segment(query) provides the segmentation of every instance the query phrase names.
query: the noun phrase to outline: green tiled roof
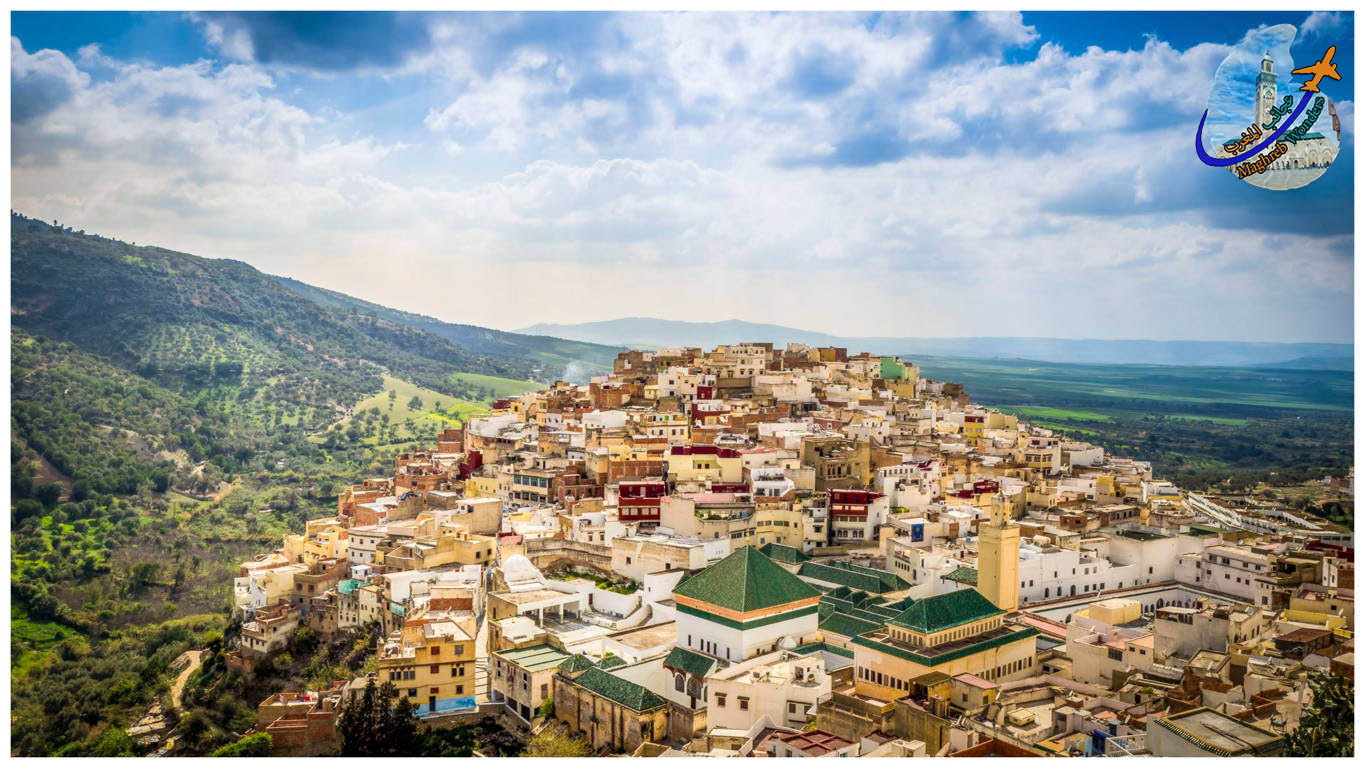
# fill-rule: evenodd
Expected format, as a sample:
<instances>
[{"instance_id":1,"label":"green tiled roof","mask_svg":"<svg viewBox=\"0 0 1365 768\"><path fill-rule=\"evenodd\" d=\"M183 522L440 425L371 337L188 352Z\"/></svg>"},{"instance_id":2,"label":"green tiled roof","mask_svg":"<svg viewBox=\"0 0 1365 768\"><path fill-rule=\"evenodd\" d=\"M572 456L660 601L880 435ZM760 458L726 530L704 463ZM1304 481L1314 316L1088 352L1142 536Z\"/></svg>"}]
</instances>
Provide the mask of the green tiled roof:
<instances>
[{"instance_id":1,"label":"green tiled roof","mask_svg":"<svg viewBox=\"0 0 1365 768\"><path fill-rule=\"evenodd\" d=\"M845 600L832 597L828 594L822 597L820 604L820 611L822 618L834 613L844 613L865 620L882 624L900 614L914 602L909 597L890 605L878 605L873 598L854 600ZM864 593L857 592L853 595L864 595Z\"/></svg>"},{"instance_id":2,"label":"green tiled roof","mask_svg":"<svg viewBox=\"0 0 1365 768\"><path fill-rule=\"evenodd\" d=\"M597 665L602 669L607 670L616 668L621 666L625 666L627 662L619 656L609 656L602 659Z\"/></svg>"},{"instance_id":3,"label":"green tiled roof","mask_svg":"<svg viewBox=\"0 0 1365 768\"><path fill-rule=\"evenodd\" d=\"M978 573L977 569L965 566L960 566L944 578L961 583L969 584L974 586L978 584Z\"/></svg>"},{"instance_id":4,"label":"green tiled roof","mask_svg":"<svg viewBox=\"0 0 1365 768\"><path fill-rule=\"evenodd\" d=\"M581 654L575 654L566 659L559 665L559 669L569 673L577 672L594 667L593 663L585 656Z\"/></svg>"},{"instance_id":5,"label":"green tiled roof","mask_svg":"<svg viewBox=\"0 0 1365 768\"><path fill-rule=\"evenodd\" d=\"M821 593L756 550L751 547L743 547L717 563L701 571L674 588L673 594L693 599L739 612L748 612L785 604L807 598L818 597Z\"/></svg>"},{"instance_id":6,"label":"green tiled roof","mask_svg":"<svg viewBox=\"0 0 1365 768\"><path fill-rule=\"evenodd\" d=\"M811 642L793 649L793 653L802 654L809 654L822 651L846 658L850 659L854 658L854 652L848 649L822 642Z\"/></svg>"},{"instance_id":7,"label":"green tiled roof","mask_svg":"<svg viewBox=\"0 0 1365 768\"><path fill-rule=\"evenodd\" d=\"M914 604L915 599L910 597L905 597L897 601L883 605L885 606L878 606L878 609L893 611L892 615L900 613Z\"/></svg>"},{"instance_id":8,"label":"green tiled roof","mask_svg":"<svg viewBox=\"0 0 1365 768\"><path fill-rule=\"evenodd\" d=\"M992 648L1038 636L1038 630L1031 627L1017 632L1008 632L987 640L965 644L946 653L928 655L902 646L885 643L862 636L852 638L851 643L879 650L924 666L935 666Z\"/></svg>"},{"instance_id":9,"label":"green tiled roof","mask_svg":"<svg viewBox=\"0 0 1365 768\"><path fill-rule=\"evenodd\" d=\"M569 655L559 649L543 644L529 647L497 652L499 656L529 671L539 671L560 666L563 662L567 660Z\"/></svg>"},{"instance_id":10,"label":"green tiled roof","mask_svg":"<svg viewBox=\"0 0 1365 768\"><path fill-rule=\"evenodd\" d=\"M908 583L891 573L835 561L830 563L804 562L799 568L798 575L816 580L838 584L866 592L877 594L902 590L909 587Z\"/></svg>"},{"instance_id":11,"label":"green tiled roof","mask_svg":"<svg viewBox=\"0 0 1365 768\"><path fill-rule=\"evenodd\" d=\"M1005 613L974 589L964 589L919 600L901 614L890 620L891 624L924 633L931 633Z\"/></svg>"},{"instance_id":12,"label":"green tiled roof","mask_svg":"<svg viewBox=\"0 0 1365 768\"><path fill-rule=\"evenodd\" d=\"M717 664L716 660L704 655L683 647L674 647L663 662L665 666L683 671L699 678L704 678Z\"/></svg>"},{"instance_id":13,"label":"green tiled roof","mask_svg":"<svg viewBox=\"0 0 1365 768\"><path fill-rule=\"evenodd\" d=\"M851 637L879 629L884 625L880 623L867 620L844 613L834 613L819 623L820 630L847 637Z\"/></svg>"},{"instance_id":14,"label":"green tiled roof","mask_svg":"<svg viewBox=\"0 0 1365 768\"><path fill-rule=\"evenodd\" d=\"M792 564L809 561L810 557L795 548L775 543L769 543L759 548L759 552L778 562Z\"/></svg>"},{"instance_id":15,"label":"green tiled roof","mask_svg":"<svg viewBox=\"0 0 1365 768\"><path fill-rule=\"evenodd\" d=\"M611 674L596 667L590 667L575 679L574 683L583 688L613 701L636 712L645 712L664 706L666 702L663 698L644 687Z\"/></svg>"}]
</instances>

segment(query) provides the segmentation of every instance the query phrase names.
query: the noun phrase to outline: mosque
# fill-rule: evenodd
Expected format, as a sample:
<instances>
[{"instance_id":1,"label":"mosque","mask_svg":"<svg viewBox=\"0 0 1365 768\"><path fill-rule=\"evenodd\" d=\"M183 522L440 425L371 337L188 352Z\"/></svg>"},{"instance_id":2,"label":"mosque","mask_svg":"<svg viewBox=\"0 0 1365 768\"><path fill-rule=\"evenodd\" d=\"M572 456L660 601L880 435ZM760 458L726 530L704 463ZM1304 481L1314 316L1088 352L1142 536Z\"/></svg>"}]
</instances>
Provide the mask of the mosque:
<instances>
[{"instance_id":1,"label":"mosque","mask_svg":"<svg viewBox=\"0 0 1365 768\"><path fill-rule=\"evenodd\" d=\"M1340 146L1315 129L1296 143L1286 143L1289 149L1263 173L1249 176L1245 179L1258 186L1281 189L1301 186L1314 179L1334 162ZM1262 59L1256 80L1254 99L1255 122L1263 128L1272 121L1271 109L1277 105L1277 79L1272 58L1267 51ZM1328 114L1320 116L1313 128L1320 128L1330 115L1332 129L1340 139L1340 123L1334 104L1328 100ZM1231 173L1237 175L1237 165L1228 167ZM1226 152L1220 147L1218 152L1226 157Z\"/></svg>"}]
</instances>

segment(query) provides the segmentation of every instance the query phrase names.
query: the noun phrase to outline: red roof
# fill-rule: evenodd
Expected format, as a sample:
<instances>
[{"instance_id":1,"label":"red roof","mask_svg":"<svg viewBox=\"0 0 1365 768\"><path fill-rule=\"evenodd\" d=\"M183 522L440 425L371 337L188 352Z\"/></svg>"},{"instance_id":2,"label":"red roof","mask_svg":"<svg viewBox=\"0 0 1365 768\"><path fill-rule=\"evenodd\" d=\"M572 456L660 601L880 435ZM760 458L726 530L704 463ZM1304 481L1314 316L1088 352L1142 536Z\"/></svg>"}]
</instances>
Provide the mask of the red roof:
<instances>
[{"instance_id":1,"label":"red roof","mask_svg":"<svg viewBox=\"0 0 1365 768\"><path fill-rule=\"evenodd\" d=\"M851 746L853 742L829 732L817 729L812 731L783 734L775 734L772 738L809 755L818 756Z\"/></svg>"}]
</instances>

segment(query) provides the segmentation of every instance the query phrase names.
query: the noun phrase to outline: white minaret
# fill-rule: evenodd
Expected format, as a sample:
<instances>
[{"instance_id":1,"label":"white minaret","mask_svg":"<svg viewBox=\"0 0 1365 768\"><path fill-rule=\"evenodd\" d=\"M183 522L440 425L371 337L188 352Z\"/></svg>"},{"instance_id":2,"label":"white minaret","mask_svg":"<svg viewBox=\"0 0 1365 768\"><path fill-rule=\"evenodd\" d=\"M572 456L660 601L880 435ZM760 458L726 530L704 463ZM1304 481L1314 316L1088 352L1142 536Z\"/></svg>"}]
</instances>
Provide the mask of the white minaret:
<instances>
[{"instance_id":1,"label":"white minaret","mask_svg":"<svg viewBox=\"0 0 1365 768\"><path fill-rule=\"evenodd\" d=\"M1255 105L1255 121L1264 128L1273 119L1269 111L1276 105L1277 89L1277 84L1273 60L1267 50L1262 60L1256 80Z\"/></svg>"}]
</instances>

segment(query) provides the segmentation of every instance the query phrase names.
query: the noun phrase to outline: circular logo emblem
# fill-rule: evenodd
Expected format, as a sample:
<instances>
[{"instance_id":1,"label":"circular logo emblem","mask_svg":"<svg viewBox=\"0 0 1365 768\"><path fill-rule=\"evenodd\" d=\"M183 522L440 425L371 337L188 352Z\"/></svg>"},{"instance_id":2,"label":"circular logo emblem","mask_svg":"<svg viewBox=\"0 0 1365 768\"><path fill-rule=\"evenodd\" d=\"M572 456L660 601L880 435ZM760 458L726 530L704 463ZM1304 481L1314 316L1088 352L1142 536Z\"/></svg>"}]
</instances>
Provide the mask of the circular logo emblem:
<instances>
[{"instance_id":1,"label":"circular logo emblem","mask_svg":"<svg viewBox=\"0 0 1365 768\"><path fill-rule=\"evenodd\" d=\"M1323 90L1328 83L1335 84L1343 78L1333 61L1337 47L1328 45L1316 61L1297 68L1289 52L1297 31L1293 25L1283 24L1250 32L1219 65L1209 94L1207 108L1195 133L1196 156L1207 165L1224 170L1257 187L1275 190L1295 189L1313 182L1329 169L1339 152L1340 124L1335 107Z\"/></svg>"}]
</instances>

